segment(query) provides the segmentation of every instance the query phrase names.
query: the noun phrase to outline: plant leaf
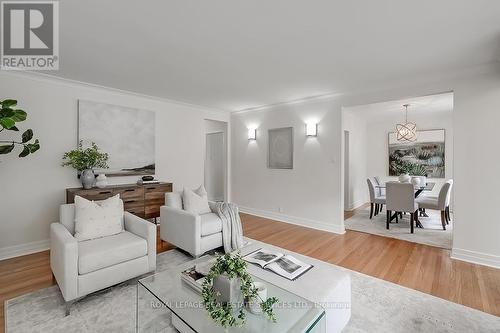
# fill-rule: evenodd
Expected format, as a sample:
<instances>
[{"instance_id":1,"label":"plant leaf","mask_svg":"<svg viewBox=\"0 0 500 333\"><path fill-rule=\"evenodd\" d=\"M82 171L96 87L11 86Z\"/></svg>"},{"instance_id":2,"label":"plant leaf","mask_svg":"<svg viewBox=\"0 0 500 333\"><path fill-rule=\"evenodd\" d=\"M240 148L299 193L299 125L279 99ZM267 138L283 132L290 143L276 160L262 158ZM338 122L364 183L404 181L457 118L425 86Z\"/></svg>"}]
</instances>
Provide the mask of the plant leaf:
<instances>
[{"instance_id":1,"label":"plant leaf","mask_svg":"<svg viewBox=\"0 0 500 333\"><path fill-rule=\"evenodd\" d=\"M17 122L21 122L27 119L27 113L25 111L21 110L14 110L14 114L11 118L15 121Z\"/></svg>"},{"instance_id":2,"label":"plant leaf","mask_svg":"<svg viewBox=\"0 0 500 333\"><path fill-rule=\"evenodd\" d=\"M29 149L31 153L33 153L37 151L38 149L39 151L40 146L38 142L38 139L36 139L34 144L28 144Z\"/></svg>"},{"instance_id":3,"label":"plant leaf","mask_svg":"<svg viewBox=\"0 0 500 333\"><path fill-rule=\"evenodd\" d=\"M11 107L17 105L17 100L9 99L7 99L1 102L2 106L2 107L6 108L4 107Z\"/></svg>"},{"instance_id":4,"label":"plant leaf","mask_svg":"<svg viewBox=\"0 0 500 333\"><path fill-rule=\"evenodd\" d=\"M0 125L5 128L8 129L9 129L15 126L15 121L13 119L9 118L0 118Z\"/></svg>"},{"instance_id":5,"label":"plant leaf","mask_svg":"<svg viewBox=\"0 0 500 333\"><path fill-rule=\"evenodd\" d=\"M26 130L22 135L22 143L25 143L29 141L33 138L33 131L30 129Z\"/></svg>"},{"instance_id":6,"label":"plant leaf","mask_svg":"<svg viewBox=\"0 0 500 333\"><path fill-rule=\"evenodd\" d=\"M0 148L0 154L7 154L11 152L14 148L14 143L10 144L12 145L1 145Z\"/></svg>"},{"instance_id":7,"label":"plant leaf","mask_svg":"<svg viewBox=\"0 0 500 333\"><path fill-rule=\"evenodd\" d=\"M8 117L12 117L15 113L11 108L3 108L1 109L0 110L0 118Z\"/></svg>"},{"instance_id":8,"label":"plant leaf","mask_svg":"<svg viewBox=\"0 0 500 333\"><path fill-rule=\"evenodd\" d=\"M15 131L19 131L19 129L15 126L12 127L7 130Z\"/></svg>"},{"instance_id":9,"label":"plant leaf","mask_svg":"<svg viewBox=\"0 0 500 333\"><path fill-rule=\"evenodd\" d=\"M24 146L24 148L20 154L19 153L19 157L24 157L30 154L30 148L28 146Z\"/></svg>"}]
</instances>

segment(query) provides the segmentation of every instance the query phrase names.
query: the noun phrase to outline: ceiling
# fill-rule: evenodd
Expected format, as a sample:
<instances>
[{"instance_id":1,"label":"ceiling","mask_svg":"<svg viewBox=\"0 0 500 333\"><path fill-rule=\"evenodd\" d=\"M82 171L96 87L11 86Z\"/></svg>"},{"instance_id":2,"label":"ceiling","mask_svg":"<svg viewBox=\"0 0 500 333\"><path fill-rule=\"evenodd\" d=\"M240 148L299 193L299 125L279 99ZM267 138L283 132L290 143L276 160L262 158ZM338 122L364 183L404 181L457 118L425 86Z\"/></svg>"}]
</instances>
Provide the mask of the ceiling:
<instances>
[{"instance_id":1,"label":"ceiling","mask_svg":"<svg viewBox=\"0 0 500 333\"><path fill-rule=\"evenodd\" d=\"M49 74L61 77L180 101L234 111L308 97L380 85L386 82L397 82L407 78L453 71L498 60L500 55L500 0L395 0L295 1L285 0L263 1L222 0L200 1L189 0L113 1L92 0L80 1L60 1L60 70Z\"/></svg>"},{"instance_id":2,"label":"ceiling","mask_svg":"<svg viewBox=\"0 0 500 333\"><path fill-rule=\"evenodd\" d=\"M453 93L446 93L391 101L349 107L343 108L344 111L358 115L367 120L374 119L382 119L386 116L397 115L404 117L404 104L409 104L408 111L409 119L414 115L433 114L453 111Z\"/></svg>"}]
</instances>

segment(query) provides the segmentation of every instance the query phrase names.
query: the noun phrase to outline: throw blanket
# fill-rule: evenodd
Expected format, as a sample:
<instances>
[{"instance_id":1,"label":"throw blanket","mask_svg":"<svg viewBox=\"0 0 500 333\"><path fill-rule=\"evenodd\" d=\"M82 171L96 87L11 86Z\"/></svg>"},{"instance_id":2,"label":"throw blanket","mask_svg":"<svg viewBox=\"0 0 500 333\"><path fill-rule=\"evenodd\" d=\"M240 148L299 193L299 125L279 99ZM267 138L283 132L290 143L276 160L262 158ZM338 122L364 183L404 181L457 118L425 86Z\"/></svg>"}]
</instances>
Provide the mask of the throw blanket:
<instances>
[{"instance_id":1,"label":"throw blanket","mask_svg":"<svg viewBox=\"0 0 500 333\"><path fill-rule=\"evenodd\" d=\"M239 249L244 246L243 234L241 222L237 205L232 203L222 202L216 202L214 209L215 213L219 216L222 221L222 233L224 249L226 253L234 251Z\"/></svg>"}]
</instances>

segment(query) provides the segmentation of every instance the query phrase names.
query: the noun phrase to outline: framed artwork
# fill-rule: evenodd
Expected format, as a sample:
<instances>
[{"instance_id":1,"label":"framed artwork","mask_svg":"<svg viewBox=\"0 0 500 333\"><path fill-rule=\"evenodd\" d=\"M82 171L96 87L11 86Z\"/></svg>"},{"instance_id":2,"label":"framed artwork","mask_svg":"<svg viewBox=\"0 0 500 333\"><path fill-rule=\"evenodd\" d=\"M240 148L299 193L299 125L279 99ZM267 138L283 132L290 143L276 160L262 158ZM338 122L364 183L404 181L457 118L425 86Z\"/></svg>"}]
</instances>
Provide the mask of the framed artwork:
<instances>
[{"instance_id":1,"label":"framed artwork","mask_svg":"<svg viewBox=\"0 0 500 333\"><path fill-rule=\"evenodd\" d=\"M268 168L273 169L293 169L293 127L287 127L285 128L270 129L268 132Z\"/></svg>"},{"instance_id":2,"label":"framed artwork","mask_svg":"<svg viewBox=\"0 0 500 333\"><path fill-rule=\"evenodd\" d=\"M432 178L445 178L445 129L438 129L436 130L427 130L417 131L417 139L415 142L403 143L396 140L396 133L388 133L388 170L389 176L398 176L405 173L416 176L420 175Z\"/></svg>"},{"instance_id":3,"label":"framed artwork","mask_svg":"<svg viewBox=\"0 0 500 333\"><path fill-rule=\"evenodd\" d=\"M95 142L103 152L108 153L109 157L108 164L110 169L96 170L96 173L104 173L110 176L155 175L155 112L151 111L82 100L78 100L78 139L83 140L84 144Z\"/></svg>"}]
</instances>

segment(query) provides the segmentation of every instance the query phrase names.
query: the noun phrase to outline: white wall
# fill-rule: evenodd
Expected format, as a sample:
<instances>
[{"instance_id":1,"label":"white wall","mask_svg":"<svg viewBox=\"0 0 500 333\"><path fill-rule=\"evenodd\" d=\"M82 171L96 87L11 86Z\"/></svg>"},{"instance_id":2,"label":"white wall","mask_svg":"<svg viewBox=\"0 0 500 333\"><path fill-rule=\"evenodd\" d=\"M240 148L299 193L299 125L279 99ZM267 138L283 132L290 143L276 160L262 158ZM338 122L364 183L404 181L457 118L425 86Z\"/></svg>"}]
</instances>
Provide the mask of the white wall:
<instances>
[{"instance_id":1,"label":"white wall","mask_svg":"<svg viewBox=\"0 0 500 333\"><path fill-rule=\"evenodd\" d=\"M368 174L367 169L371 162L368 158L369 155L367 143L367 121L361 116L344 110L342 114L343 129L349 132L349 163L347 173L349 188L345 193L348 193L348 198L344 197L345 204L344 207L348 210L354 209L369 201L369 195L366 180Z\"/></svg>"},{"instance_id":2,"label":"white wall","mask_svg":"<svg viewBox=\"0 0 500 333\"><path fill-rule=\"evenodd\" d=\"M156 111L156 175L159 180L174 182L174 189L181 189L185 186L194 188L203 182L203 168L205 140L205 118L229 121L228 113L128 93L29 74L1 73L0 74L0 88L3 98L17 98L20 107L28 112L28 120L20 125L21 129L32 128L36 138L40 138L41 148L36 154L20 159L14 154L0 156L0 259L48 247L49 224L58 220L58 209L60 204L65 202L65 189L69 187L78 187L79 183L74 170L61 167L61 159L64 152L75 148L77 140L77 99L83 99ZM134 183L138 177L110 178L110 183Z\"/></svg>"},{"instance_id":3,"label":"white wall","mask_svg":"<svg viewBox=\"0 0 500 333\"><path fill-rule=\"evenodd\" d=\"M367 177L380 176L382 180L393 180L397 177L388 177L388 132L394 132L395 124L401 122L401 113L385 115L381 117L372 117L367 120L366 135L367 161ZM413 113L411 117L411 121L416 122L418 130L433 129L445 129L445 178L428 179L431 182L437 183L429 195L437 195L445 180L453 178L453 115L452 111L437 112Z\"/></svg>"},{"instance_id":4,"label":"white wall","mask_svg":"<svg viewBox=\"0 0 500 333\"><path fill-rule=\"evenodd\" d=\"M254 214L340 233L344 232L341 216L343 208L341 204L340 156L341 116L337 106L329 100L320 100L306 103L278 106L266 110L238 113L233 115L231 121L232 133L232 200L240 205L240 210ZM294 169L288 170L267 168L267 140L268 129L294 126ZM305 123L314 120L318 122L318 138L307 138L305 134ZM247 127L257 127L257 140L249 141L247 135Z\"/></svg>"},{"instance_id":5,"label":"white wall","mask_svg":"<svg viewBox=\"0 0 500 333\"><path fill-rule=\"evenodd\" d=\"M342 157L343 134L341 122L341 109L345 107L433 94L441 92L454 91L453 129L454 137L454 156L453 175L455 180L454 193L454 240L452 253L453 257L493 266L500 267L500 224L495 217L495 208L500 200L500 178L496 177L500 164L497 133L500 122L500 75L496 69L489 67L482 67L440 79L412 83L362 93L358 92L335 96L327 99L307 101L281 105L258 110L232 115L232 194L235 202L241 205L244 211L289 222L340 232L344 231L342 210L343 206ZM267 140L267 128L295 126L295 165L293 170L271 170L266 168ZM319 137L309 142L303 134L303 126L308 117L319 117ZM257 142L248 142L246 129L255 125L258 129ZM283 212L279 212L279 207L283 207Z\"/></svg>"}]
</instances>

